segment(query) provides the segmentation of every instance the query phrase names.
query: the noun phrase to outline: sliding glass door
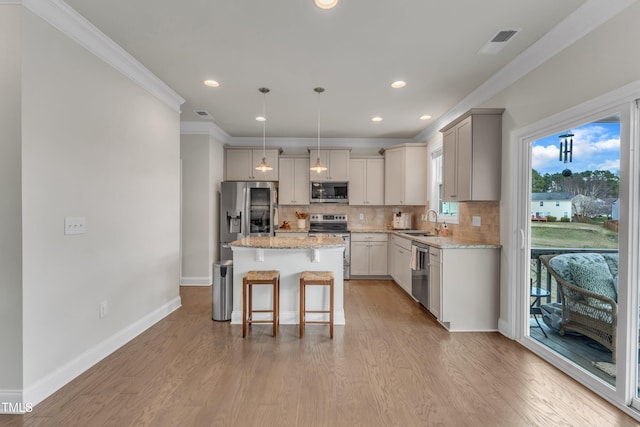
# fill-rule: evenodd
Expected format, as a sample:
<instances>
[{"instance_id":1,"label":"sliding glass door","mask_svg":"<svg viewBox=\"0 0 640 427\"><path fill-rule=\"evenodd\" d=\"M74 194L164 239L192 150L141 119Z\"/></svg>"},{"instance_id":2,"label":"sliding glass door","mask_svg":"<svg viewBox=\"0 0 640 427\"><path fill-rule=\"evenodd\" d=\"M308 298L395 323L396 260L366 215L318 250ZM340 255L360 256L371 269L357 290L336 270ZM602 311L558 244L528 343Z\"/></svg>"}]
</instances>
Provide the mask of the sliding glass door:
<instances>
[{"instance_id":1,"label":"sliding glass door","mask_svg":"<svg viewBox=\"0 0 640 427\"><path fill-rule=\"evenodd\" d=\"M617 328L618 296L617 292L619 240L620 128L620 115L616 113L534 140L531 144L531 204L529 228L530 242L530 277L528 285L529 323L529 335L548 350L568 360L586 373L612 386L616 386L615 340Z\"/></svg>"},{"instance_id":2,"label":"sliding glass door","mask_svg":"<svg viewBox=\"0 0 640 427\"><path fill-rule=\"evenodd\" d=\"M512 157L515 166L511 175L516 185L511 193L514 233L510 241L518 260L511 273L518 284L511 288L515 333L522 344L602 396L621 407L632 406L640 410L640 353L638 326L640 239L640 130L636 98L640 96L640 85L630 90L620 90L540 122L512 135L516 144Z\"/></svg>"}]
</instances>

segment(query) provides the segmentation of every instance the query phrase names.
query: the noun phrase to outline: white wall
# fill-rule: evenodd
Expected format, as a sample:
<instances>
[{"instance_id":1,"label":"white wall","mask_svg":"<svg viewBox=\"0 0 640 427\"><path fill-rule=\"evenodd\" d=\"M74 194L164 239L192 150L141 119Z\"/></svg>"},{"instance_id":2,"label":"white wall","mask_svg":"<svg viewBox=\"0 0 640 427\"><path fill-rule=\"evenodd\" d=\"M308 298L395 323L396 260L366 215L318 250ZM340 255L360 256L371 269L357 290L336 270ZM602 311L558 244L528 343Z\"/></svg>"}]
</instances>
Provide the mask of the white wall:
<instances>
[{"instance_id":1,"label":"white wall","mask_svg":"<svg viewBox=\"0 0 640 427\"><path fill-rule=\"evenodd\" d=\"M569 47L487 102L482 106L501 107L506 108L503 118L502 189L501 216L501 238L504 244L502 252L501 297L501 322L513 321L508 317L510 267L516 263L511 254L516 249L507 241L512 232L509 221L511 212L511 194L513 182L511 178L512 173L510 136L512 132L576 105L623 86L640 78L640 55L637 55L637 41L640 37L640 28L637 24L640 19L640 4L636 3L597 29Z\"/></svg>"},{"instance_id":2,"label":"white wall","mask_svg":"<svg viewBox=\"0 0 640 427\"><path fill-rule=\"evenodd\" d=\"M222 142L210 136L210 144L209 179L211 199L210 208L212 221L210 231L210 251L212 255L210 265L214 261L218 261L220 257L219 238L219 220L220 192L221 187L220 183L224 180L224 150Z\"/></svg>"},{"instance_id":3,"label":"white wall","mask_svg":"<svg viewBox=\"0 0 640 427\"><path fill-rule=\"evenodd\" d=\"M223 179L223 144L208 134L182 134L181 139L182 181L182 273L181 284L186 285L206 285L211 284L212 276L211 268L213 262L218 259L218 244L219 238L218 219L220 183Z\"/></svg>"},{"instance_id":4,"label":"white wall","mask_svg":"<svg viewBox=\"0 0 640 427\"><path fill-rule=\"evenodd\" d=\"M127 78L25 9L23 15L22 107L23 167L23 251L24 376L25 398L39 400L112 350L109 346L122 344L118 341L179 305L179 114ZM87 234L73 236L63 236L63 221L66 216L86 216ZM98 304L108 300L109 310L107 318L98 319Z\"/></svg>"},{"instance_id":5,"label":"white wall","mask_svg":"<svg viewBox=\"0 0 640 427\"><path fill-rule=\"evenodd\" d=\"M21 213L21 138L20 46L21 6L0 6L0 95L0 163L0 260L0 325L2 325L2 343L0 347L0 401L14 400L10 395L17 392L18 401L22 383L22 236Z\"/></svg>"}]
</instances>

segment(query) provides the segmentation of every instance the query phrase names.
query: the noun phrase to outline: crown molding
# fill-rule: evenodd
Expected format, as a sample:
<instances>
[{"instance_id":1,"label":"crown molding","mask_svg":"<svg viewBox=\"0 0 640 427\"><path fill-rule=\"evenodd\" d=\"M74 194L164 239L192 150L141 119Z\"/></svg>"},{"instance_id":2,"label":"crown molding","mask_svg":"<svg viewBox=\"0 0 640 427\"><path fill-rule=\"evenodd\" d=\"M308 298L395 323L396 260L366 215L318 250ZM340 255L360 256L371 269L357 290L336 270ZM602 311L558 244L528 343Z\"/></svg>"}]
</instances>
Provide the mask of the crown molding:
<instances>
[{"instance_id":1,"label":"crown molding","mask_svg":"<svg viewBox=\"0 0 640 427\"><path fill-rule=\"evenodd\" d=\"M321 138L322 147L345 148L366 149L381 148L414 141L410 139L373 138ZM318 138L272 137L266 138L265 145L271 147L281 147L285 149L300 149L300 147L316 147ZM257 146L262 145L262 137L233 137L226 143L230 146Z\"/></svg>"},{"instance_id":2,"label":"crown molding","mask_svg":"<svg viewBox=\"0 0 640 427\"><path fill-rule=\"evenodd\" d=\"M114 68L174 110L180 113L180 106L185 100L132 56L98 29L90 22L61 0L22 0L21 4L29 10Z\"/></svg>"},{"instance_id":3,"label":"crown molding","mask_svg":"<svg viewBox=\"0 0 640 427\"><path fill-rule=\"evenodd\" d=\"M225 144L229 143L232 137L214 123L210 122L188 121L180 122L180 134L189 134L208 135Z\"/></svg>"},{"instance_id":4,"label":"crown molding","mask_svg":"<svg viewBox=\"0 0 640 427\"><path fill-rule=\"evenodd\" d=\"M421 132L413 139L417 141L427 141L438 133L440 129L470 109L476 107L493 97L560 52L610 19L638 0L608 0L604 2L600 0L587 0L585 3L500 70Z\"/></svg>"}]
</instances>

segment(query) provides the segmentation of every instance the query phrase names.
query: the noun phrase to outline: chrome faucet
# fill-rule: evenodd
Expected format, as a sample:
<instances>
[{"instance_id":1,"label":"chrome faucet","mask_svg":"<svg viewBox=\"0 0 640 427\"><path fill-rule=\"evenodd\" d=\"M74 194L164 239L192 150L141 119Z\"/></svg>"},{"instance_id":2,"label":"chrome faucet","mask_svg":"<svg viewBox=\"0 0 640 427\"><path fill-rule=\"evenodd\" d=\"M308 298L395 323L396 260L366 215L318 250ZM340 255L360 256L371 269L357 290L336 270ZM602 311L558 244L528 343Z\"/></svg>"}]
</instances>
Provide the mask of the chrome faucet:
<instances>
[{"instance_id":1,"label":"chrome faucet","mask_svg":"<svg viewBox=\"0 0 640 427\"><path fill-rule=\"evenodd\" d=\"M429 219L429 215L432 211L435 216L435 229L436 235L439 235L440 229L441 231L441 226L438 222L438 213L437 211L433 209L429 209L426 214L427 221Z\"/></svg>"}]
</instances>

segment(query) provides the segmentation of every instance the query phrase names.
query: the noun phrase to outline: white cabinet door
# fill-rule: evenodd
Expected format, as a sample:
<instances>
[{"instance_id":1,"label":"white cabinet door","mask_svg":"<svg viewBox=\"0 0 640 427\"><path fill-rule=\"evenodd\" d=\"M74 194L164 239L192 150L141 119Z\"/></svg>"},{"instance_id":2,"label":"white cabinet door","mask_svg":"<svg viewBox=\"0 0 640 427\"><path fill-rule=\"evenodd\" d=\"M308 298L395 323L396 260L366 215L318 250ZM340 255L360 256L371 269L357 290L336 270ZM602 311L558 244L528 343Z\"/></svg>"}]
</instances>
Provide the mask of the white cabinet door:
<instances>
[{"instance_id":1,"label":"white cabinet door","mask_svg":"<svg viewBox=\"0 0 640 427\"><path fill-rule=\"evenodd\" d=\"M350 164L349 199L349 205L366 205L367 176L366 159L351 159Z\"/></svg>"},{"instance_id":2,"label":"white cabinet door","mask_svg":"<svg viewBox=\"0 0 640 427\"><path fill-rule=\"evenodd\" d=\"M310 186L308 170L308 160L305 158L296 158L294 162L294 204L303 205L308 205L310 197Z\"/></svg>"},{"instance_id":3,"label":"white cabinet door","mask_svg":"<svg viewBox=\"0 0 640 427\"><path fill-rule=\"evenodd\" d=\"M349 161L349 205L384 205L384 159L360 159L356 158Z\"/></svg>"},{"instance_id":4,"label":"white cabinet door","mask_svg":"<svg viewBox=\"0 0 640 427\"><path fill-rule=\"evenodd\" d=\"M399 263L398 267L399 271L400 284L403 289L409 294L411 294L411 270L410 268L411 252L403 248L400 248L400 256L398 261Z\"/></svg>"},{"instance_id":5,"label":"white cabinet door","mask_svg":"<svg viewBox=\"0 0 640 427\"><path fill-rule=\"evenodd\" d=\"M385 185L384 196L385 205L410 205L421 206L426 204L427 182L427 168L428 162L426 145L406 145L386 150L385 152L384 173L384 181Z\"/></svg>"},{"instance_id":6,"label":"white cabinet door","mask_svg":"<svg viewBox=\"0 0 640 427\"><path fill-rule=\"evenodd\" d=\"M366 159L366 180L365 201L367 205L384 205L384 159ZM350 175L351 171L349 171Z\"/></svg>"},{"instance_id":7,"label":"white cabinet door","mask_svg":"<svg viewBox=\"0 0 640 427\"><path fill-rule=\"evenodd\" d=\"M369 248L369 274L375 276L384 275L388 275L387 263L388 253L387 246L387 242L371 242Z\"/></svg>"},{"instance_id":8,"label":"white cabinet door","mask_svg":"<svg viewBox=\"0 0 640 427\"><path fill-rule=\"evenodd\" d=\"M441 290L442 286L441 275L441 250L431 247L429 255L429 310L437 319L441 319Z\"/></svg>"},{"instance_id":9,"label":"white cabinet door","mask_svg":"<svg viewBox=\"0 0 640 427\"><path fill-rule=\"evenodd\" d=\"M364 276L369 275L369 247L370 243L366 242L355 242L351 241L351 275L360 275Z\"/></svg>"},{"instance_id":10,"label":"white cabinet door","mask_svg":"<svg viewBox=\"0 0 640 427\"><path fill-rule=\"evenodd\" d=\"M471 201L500 200L500 170L502 139L502 130L501 119L504 109L472 109L454 121L442 130L443 134L443 201Z\"/></svg>"},{"instance_id":11,"label":"white cabinet door","mask_svg":"<svg viewBox=\"0 0 640 427\"><path fill-rule=\"evenodd\" d=\"M338 149L336 150L320 150L319 157L322 164L327 167L327 171L319 172L309 170L309 179L313 182L325 182L329 181L338 182L349 182L349 149ZM318 150L310 149L309 167L315 165L318 157Z\"/></svg>"},{"instance_id":12,"label":"white cabinet door","mask_svg":"<svg viewBox=\"0 0 640 427\"><path fill-rule=\"evenodd\" d=\"M253 180L253 168L251 167L252 159L252 150L225 150L226 158L226 180L231 181L244 181Z\"/></svg>"},{"instance_id":13,"label":"white cabinet door","mask_svg":"<svg viewBox=\"0 0 640 427\"><path fill-rule=\"evenodd\" d=\"M280 205L309 205L309 191L308 158L286 158L282 157L279 162L280 166L279 171L279 199L278 201Z\"/></svg>"},{"instance_id":14,"label":"white cabinet door","mask_svg":"<svg viewBox=\"0 0 640 427\"><path fill-rule=\"evenodd\" d=\"M280 158L279 163L279 175L278 198L279 205L288 205L295 204L295 158Z\"/></svg>"},{"instance_id":15,"label":"white cabinet door","mask_svg":"<svg viewBox=\"0 0 640 427\"><path fill-rule=\"evenodd\" d=\"M349 182L349 158L350 158L348 150L329 150L329 158L328 163L330 167L328 171L328 180L338 182L342 181Z\"/></svg>"},{"instance_id":16,"label":"white cabinet door","mask_svg":"<svg viewBox=\"0 0 640 427\"><path fill-rule=\"evenodd\" d=\"M387 150L385 152L384 176L385 186L385 205L404 205L404 151L400 148Z\"/></svg>"},{"instance_id":17,"label":"white cabinet door","mask_svg":"<svg viewBox=\"0 0 640 427\"><path fill-rule=\"evenodd\" d=\"M278 181L278 164L279 150L275 149L269 149L264 152L264 157L273 170L264 172L254 169L259 164L263 157L263 149L226 149L225 154L226 158L225 163L225 172L226 180L231 181Z\"/></svg>"}]
</instances>

